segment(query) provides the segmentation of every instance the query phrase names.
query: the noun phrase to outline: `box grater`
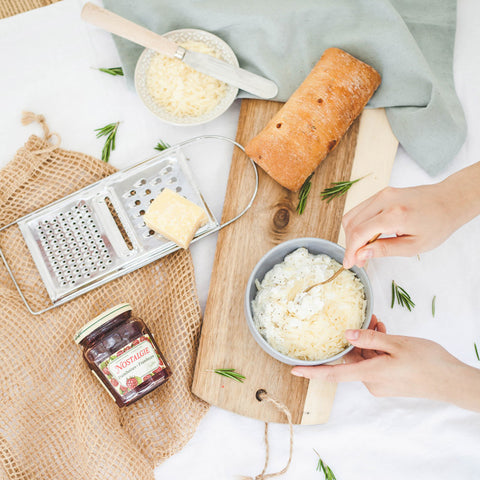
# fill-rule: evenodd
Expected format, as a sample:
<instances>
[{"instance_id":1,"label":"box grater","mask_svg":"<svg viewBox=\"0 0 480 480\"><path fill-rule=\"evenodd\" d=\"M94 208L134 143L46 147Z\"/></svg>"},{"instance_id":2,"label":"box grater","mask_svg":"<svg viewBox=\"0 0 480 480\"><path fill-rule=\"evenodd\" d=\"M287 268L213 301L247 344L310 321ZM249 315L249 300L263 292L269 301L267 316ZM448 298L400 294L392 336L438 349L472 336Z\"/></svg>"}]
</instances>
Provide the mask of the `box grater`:
<instances>
[{"instance_id":1,"label":"box grater","mask_svg":"<svg viewBox=\"0 0 480 480\"><path fill-rule=\"evenodd\" d=\"M175 244L156 233L145 225L142 217L149 205L165 188L169 188L202 207L207 214L208 222L197 231L193 241L217 231L242 216L252 204L258 188L258 176L255 164L250 160L255 172L255 187L248 205L236 217L221 225L210 210L195 182L188 165L185 148L194 144L200 145L211 140L229 142L244 151L241 145L225 137L210 135L194 138L169 148L153 158L111 175L72 194L23 217L0 229L0 232L16 224L21 232L50 298L51 306L39 311L33 311L21 290L1 249L0 254L19 293L31 314L40 314L110 281L145 265L180 248ZM194 163L191 153L188 160Z\"/></svg>"}]
</instances>

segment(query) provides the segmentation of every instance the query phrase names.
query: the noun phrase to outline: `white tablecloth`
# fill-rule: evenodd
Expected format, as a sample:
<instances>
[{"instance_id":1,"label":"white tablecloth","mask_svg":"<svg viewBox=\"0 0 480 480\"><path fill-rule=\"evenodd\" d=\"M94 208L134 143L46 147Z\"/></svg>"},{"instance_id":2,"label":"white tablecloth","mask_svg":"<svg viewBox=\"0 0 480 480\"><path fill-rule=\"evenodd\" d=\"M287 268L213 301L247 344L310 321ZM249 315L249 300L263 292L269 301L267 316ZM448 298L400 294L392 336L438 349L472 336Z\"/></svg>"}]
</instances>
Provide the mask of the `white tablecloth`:
<instances>
[{"instance_id":1,"label":"white tablecloth","mask_svg":"<svg viewBox=\"0 0 480 480\"><path fill-rule=\"evenodd\" d=\"M240 105L237 101L220 119L200 127L174 127L163 124L147 110L133 92L127 89L125 79L101 73L91 67L113 67L120 63L110 35L85 24L79 18L82 0L65 0L56 4L0 21L0 93L1 99L0 122L1 166L7 163L31 132L40 134L39 126L21 127L21 110L28 110L45 115L51 129L62 134L62 147L99 156L104 140L96 140L93 129L121 119L116 148L110 162L120 168L152 156L155 143L161 138L171 144L202 134L218 134L234 138ZM316 470L315 448L332 468L339 480L374 480L414 478L420 480L455 478L464 480L480 478L480 415L446 404L424 400L374 397L359 383L339 385L330 421L324 426L295 426L294 458L289 471L283 478L304 480L323 478ZM457 232L439 248L420 257L372 260L369 270L374 289L376 315L385 322L389 332L429 338L440 343L464 362L480 368L472 343L480 343L480 296L477 292L480 262L480 217ZM229 479L238 474L258 475L264 465L263 423L212 407L185 449L156 468L156 479ZM480 22L480 3L475 0L461 0L458 6L458 22L454 69L457 91L465 110L469 131L466 143L448 170L437 178L430 178L400 149L392 172L391 186L407 186L439 181L448 174L480 160ZM221 213L230 157L195 170L202 190L217 216ZM192 246L199 296L203 307L206 301L215 248L216 237L212 236ZM285 425L272 425L270 438L272 449L269 472L281 469L288 455L288 431ZM390 284L392 279L405 286L417 304L412 314L398 307L390 309ZM432 318L431 303L434 294L436 298L436 316Z\"/></svg>"}]
</instances>

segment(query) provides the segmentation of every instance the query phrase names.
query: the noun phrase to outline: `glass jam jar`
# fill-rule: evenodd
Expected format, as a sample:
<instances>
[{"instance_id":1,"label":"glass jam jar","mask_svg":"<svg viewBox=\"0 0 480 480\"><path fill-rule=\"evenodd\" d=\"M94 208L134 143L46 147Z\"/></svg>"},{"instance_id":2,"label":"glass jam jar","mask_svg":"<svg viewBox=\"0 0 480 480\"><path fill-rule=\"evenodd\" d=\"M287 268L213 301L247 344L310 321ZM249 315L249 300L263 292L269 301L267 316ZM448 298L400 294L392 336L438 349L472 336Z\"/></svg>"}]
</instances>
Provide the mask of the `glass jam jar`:
<instances>
[{"instance_id":1,"label":"glass jam jar","mask_svg":"<svg viewBox=\"0 0 480 480\"><path fill-rule=\"evenodd\" d=\"M130 304L125 303L116 306L97 316L78 331L74 337L75 342L83 347L83 356L92 372L101 383L119 407L124 407L138 400L142 397L167 381L172 373L148 328L140 318L133 317Z\"/></svg>"}]
</instances>

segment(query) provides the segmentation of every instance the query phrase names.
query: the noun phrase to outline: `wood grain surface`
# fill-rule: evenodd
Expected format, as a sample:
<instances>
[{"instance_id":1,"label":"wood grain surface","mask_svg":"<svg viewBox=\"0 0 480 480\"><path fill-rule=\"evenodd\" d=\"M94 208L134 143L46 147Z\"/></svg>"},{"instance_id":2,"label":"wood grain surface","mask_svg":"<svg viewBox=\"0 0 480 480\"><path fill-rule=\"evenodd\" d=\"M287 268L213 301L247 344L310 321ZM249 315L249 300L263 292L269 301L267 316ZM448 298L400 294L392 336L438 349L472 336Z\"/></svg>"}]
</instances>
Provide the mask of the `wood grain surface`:
<instances>
[{"instance_id":1,"label":"wood grain surface","mask_svg":"<svg viewBox=\"0 0 480 480\"><path fill-rule=\"evenodd\" d=\"M192 390L196 395L210 403L237 413L266 421L285 422L283 416L272 407L256 400L255 393L262 388L290 408L294 423L321 423L327 420L333 400L335 386L313 381L310 390L308 380L295 377L290 374L290 367L273 359L258 346L249 332L244 316L243 299L247 280L257 261L270 249L282 242L292 238L315 236L334 241L338 240L346 197L338 198L328 203L321 200L319 193L333 181L350 179L354 161L361 119L357 119L337 147L319 166L312 179L312 187L304 214L299 216L295 211L299 195L284 189L259 169L259 190L256 200L247 214L219 234ZM253 174L247 158L238 149L233 156L222 217L224 220L232 217L247 203L253 187ZM243 100L236 140L244 146L261 129L283 104L258 100ZM247 377L243 385L210 372L217 368L234 368ZM376 190L387 184L396 148L396 141L386 142L394 147L386 160L388 176L375 185ZM388 124L383 113L368 127L375 130L379 121Z\"/></svg>"}]
</instances>

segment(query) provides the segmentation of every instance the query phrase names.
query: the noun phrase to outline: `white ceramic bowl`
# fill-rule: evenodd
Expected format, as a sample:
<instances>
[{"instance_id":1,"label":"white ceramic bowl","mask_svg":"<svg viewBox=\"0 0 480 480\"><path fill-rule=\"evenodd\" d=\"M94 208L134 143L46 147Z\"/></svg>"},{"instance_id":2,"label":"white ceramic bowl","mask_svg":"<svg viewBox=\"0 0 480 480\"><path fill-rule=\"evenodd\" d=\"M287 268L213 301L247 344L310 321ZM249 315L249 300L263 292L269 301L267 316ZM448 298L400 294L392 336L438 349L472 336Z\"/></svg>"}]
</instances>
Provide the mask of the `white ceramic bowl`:
<instances>
[{"instance_id":1,"label":"white ceramic bowl","mask_svg":"<svg viewBox=\"0 0 480 480\"><path fill-rule=\"evenodd\" d=\"M157 54L154 50L149 49L145 49L142 53L137 62L135 72L135 88L140 98L147 108L163 121L170 124L177 125L198 125L209 122L224 113L232 104L235 99L238 92L238 88L228 85L224 96L216 106L211 110L200 116L187 116L179 117L174 115L156 103L150 94L147 87L146 80L149 65L153 56ZM206 45L220 53L221 59L235 66L239 66L238 60L230 46L214 34L202 30L194 29L178 29L162 35L177 43L182 43L188 41L197 41L205 43Z\"/></svg>"},{"instance_id":2,"label":"white ceramic bowl","mask_svg":"<svg viewBox=\"0 0 480 480\"><path fill-rule=\"evenodd\" d=\"M247 323L250 331L261 348L267 353L284 364L294 365L311 366L324 364L337 360L354 348L351 345L336 355L326 359L310 361L289 357L275 350L258 331L254 322L251 304L257 293L255 282L256 278L261 282L267 272L271 270L273 266L283 261L285 256L299 248L304 247L312 254L326 254L341 264L343 260L345 249L338 244L319 238L297 238L281 243L265 254L259 261L253 270L247 283L244 302L244 306ZM373 306L373 296L370 282L364 269L354 266L351 270L355 273L362 283L364 287L366 302L367 302L365 319L362 328L366 329L370 323Z\"/></svg>"}]
</instances>

